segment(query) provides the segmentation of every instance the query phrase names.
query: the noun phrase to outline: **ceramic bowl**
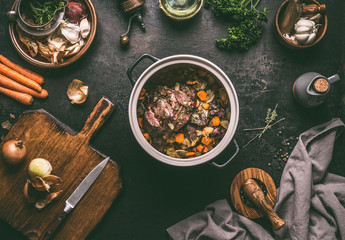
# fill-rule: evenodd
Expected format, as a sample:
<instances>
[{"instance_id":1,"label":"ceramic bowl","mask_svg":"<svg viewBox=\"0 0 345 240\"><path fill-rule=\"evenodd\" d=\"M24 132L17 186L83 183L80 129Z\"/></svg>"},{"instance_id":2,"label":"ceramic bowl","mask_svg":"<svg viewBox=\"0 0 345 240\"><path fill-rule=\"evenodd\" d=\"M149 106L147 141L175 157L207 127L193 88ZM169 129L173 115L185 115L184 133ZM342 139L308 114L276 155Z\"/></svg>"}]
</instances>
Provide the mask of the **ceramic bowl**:
<instances>
[{"instance_id":1,"label":"ceramic bowl","mask_svg":"<svg viewBox=\"0 0 345 240\"><path fill-rule=\"evenodd\" d=\"M292 41L285 38L281 32L279 24L281 20L282 14L285 10L289 1L290 0L285 0L282 4L277 11L275 17L275 28L274 26L276 36L279 42L286 47L287 47L291 49L305 49L313 46L317 44L324 36L326 32L328 23L327 17L326 13L323 13L321 18L320 20L320 24L322 24L317 33L316 40L312 43L308 45L298 45L296 44ZM317 1L313 0L304 0L304 3L309 4L315 4L320 5Z\"/></svg>"},{"instance_id":2,"label":"ceramic bowl","mask_svg":"<svg viewBox=\"0 0 345 240\"><path fill-rule=\"evenodd\" d=\"M83 56L90 46L94 38L96 33L97 23L97 18L95 9L93 4L91 0L84 0L83 2L87 9L88 17L89 23L90 21L91 30L89 35L85 41L85 44L78 53L68 58L64 58L64 62L56 64L50 62L37 54L37 57L32 57L29 52L27 48L20 40L17 32L16 27L18 23L14 22L9 22L9 32L11 40L16 50L22 58L24 58L28 62L36 66L43 68L58 68L69 65L77 60L82 56ZM15 10L18 2L17 0L13 5L11 10Z\"/></svg>"}]
</instances>

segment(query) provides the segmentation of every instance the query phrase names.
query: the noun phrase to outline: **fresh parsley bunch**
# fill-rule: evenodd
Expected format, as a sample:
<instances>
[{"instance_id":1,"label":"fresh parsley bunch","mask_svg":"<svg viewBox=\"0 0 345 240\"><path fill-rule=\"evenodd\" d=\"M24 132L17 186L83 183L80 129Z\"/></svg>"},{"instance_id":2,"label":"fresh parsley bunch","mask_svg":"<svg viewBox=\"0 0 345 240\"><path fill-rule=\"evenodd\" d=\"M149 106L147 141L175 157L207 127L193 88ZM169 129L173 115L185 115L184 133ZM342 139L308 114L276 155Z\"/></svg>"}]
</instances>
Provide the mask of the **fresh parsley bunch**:
<instances>
[{"instance_id":1,"label":"fresh parsley bunch","mask_svg":"<svg viewBox=\"0 0 345 240\"><path fill-rule=\"evenodd\" d=\"M232 26L228 28L228 37L219 39L216 40L216 46L220 49L232 50L234 49L243 50L247 50L250 46L257 42L261 35L262 31L261 22L267 22L268 9L266 7L261 11L257 11L256 7L261 0L256 0L255 4L253 0L206 0L205 7L211 6L212 11L217 17L221 17L231 20Z\"/></svg>"}]
</instances>

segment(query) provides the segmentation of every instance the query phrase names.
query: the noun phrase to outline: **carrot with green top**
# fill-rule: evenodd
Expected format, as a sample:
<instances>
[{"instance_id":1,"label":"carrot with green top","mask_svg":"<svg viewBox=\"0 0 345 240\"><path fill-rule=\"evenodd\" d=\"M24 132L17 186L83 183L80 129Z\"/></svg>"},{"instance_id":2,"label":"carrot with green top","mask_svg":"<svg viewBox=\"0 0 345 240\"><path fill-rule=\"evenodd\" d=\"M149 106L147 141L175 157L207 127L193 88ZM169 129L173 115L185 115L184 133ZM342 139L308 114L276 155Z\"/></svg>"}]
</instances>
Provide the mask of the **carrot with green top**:
<instances>
[{"instance_id":1,"label":"carrot with green top","mask_svg":"<svg viewBox=\"0 0 345 240\"><path fill-rule=\"evenodd\" d=\"M197 95L201 101L205 101L207 97L207 93L204 91L199 91L197 94Z\"/></svg>"},{"instance_id":2,"label":"carrot with green top","mask_svg":"<svg viewBox=\"0 0 345 240\"><path fill-rule=\"evenodd\" d=\"M31 105L33 101L33 97L31 95L15 91L11 90L6 88L0 87L0 93L2 93L23 104L27 105Z\"/></svg>"},{"instance_id":3,"label":"carrot with green top","mask_svg":"<svg viewBox=\"0 0 345 240\"><path fill-rule=\"evenodd\" d=\"M0 74L0 86L1 86L8 89L24 93L31 95L38 98L45 98L48 96L48 92L44 89L42 89L42 91L40 93L32 89L18 83L7 77Z\"/></svg>"},{"instance_id":4,"label":"carrot with green top","mask_svg":"<svg viewBox=\"0 0 345 240\"><path fill-rule=\"evenodd\" d=\"M44 83L44 78L40 75L22 67L19 65L14 63L2 55L0 55L0 60L3 64L16 71L28 78L29 78L41 85Z\"/></svg>"}]
</instances>

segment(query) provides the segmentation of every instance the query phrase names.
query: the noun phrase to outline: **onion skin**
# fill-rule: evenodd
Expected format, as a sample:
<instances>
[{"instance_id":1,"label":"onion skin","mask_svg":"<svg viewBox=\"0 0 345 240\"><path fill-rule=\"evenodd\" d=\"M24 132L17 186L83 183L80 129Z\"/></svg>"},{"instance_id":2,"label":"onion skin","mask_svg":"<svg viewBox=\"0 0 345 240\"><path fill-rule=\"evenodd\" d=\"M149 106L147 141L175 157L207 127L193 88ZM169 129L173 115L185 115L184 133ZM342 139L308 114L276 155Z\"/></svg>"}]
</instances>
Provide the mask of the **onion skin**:
<instances>
[{"instance_id":1,"label":"onion skin","mask_svg":"<svg viewBox=\"0 0 345 240\"><path fill-rule=\"evenodd\" d=\"M23 162L26 156L27 151L23 141L17 140L10 140L6 142L5 142L2 147L2 151L3 159L9 164L14 165Z\"/></svg>"},{"instance_id":2,"label":"onion skin","mask_svg":"<svg viewBox=\"0 0 345 240\"><path fill-rule=\"evenodd\" d=\"M67 6L66 8L66 12L65 13L70 23L79 23L83 18L87 17L86 8L82 3L73 1L70 1Z\"/></svg>"}]
</instances>

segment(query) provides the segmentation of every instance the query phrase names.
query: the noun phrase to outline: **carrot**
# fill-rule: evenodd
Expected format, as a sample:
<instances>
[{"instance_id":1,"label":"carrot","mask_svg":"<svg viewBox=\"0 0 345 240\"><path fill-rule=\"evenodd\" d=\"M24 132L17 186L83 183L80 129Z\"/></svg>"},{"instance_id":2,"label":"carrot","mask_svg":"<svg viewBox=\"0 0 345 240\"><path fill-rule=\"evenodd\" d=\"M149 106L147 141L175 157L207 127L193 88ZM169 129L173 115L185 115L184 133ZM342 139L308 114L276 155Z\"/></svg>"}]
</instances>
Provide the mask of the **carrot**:
<instances>
[{"instance_id":1,"label":"carrot","mask_svg":"<svg viewBox=\"0 0 345 240\"><path fill-rule=\"evenodd\" d=\"M2 93L6 95L23 104L27 105L31 105L33 101L33 97L32 96L28 94L22 93L16 91L10 90L6 88L0 87L0 93Z\"/></svg>"},{"instance_id":2,"label":"carrot","mask_svg":"<svg viewBox=\"0 0 345 240\"><path fill-rule=\"evenodd\" d=\"M140 94L140 96L144 96L146 92L146 89L142 88Z\"/></svg>"},{"instance_id":3,"label":"carrot","mask_svg":"<svg viewBox=\"0 0 345 240\"><path fill-rule=\"evenodd\" d=\"M178 133L177 135L176 133L175 140L177 143L183 143L184 141L184 134L180 133Z\"/></svg>"},{"instance_id":4,"label":"carrot","mask_svg":"<svg viewBox=\"0 0 345 240\"><path fill-rule=\"evenodd\" d=\"M186 84L191 85L193 85L197 82L195 81L186 81Z\"/></svg>"},{"instance_id":5,"label":"carrot","mask_svg":"<svg viewBox=\"0 0 345 240\"><path fill-rule=\"evenodd\" d=\"M209 145L212 141L213 140L209 137L203 137L201 142L205 145Z\"/></svg>"},{"instance_id":6,"label":"carrot","mask_svg":"<svg viewBox=\"0 0 345 240\"><path fill-rule=\"evenodd\" d=\"M201 101L205 101L207 97L207 93L204 91L199 91L197 94L197 95Z\"/></svg>"},{"instance_id":7,"label":"carrot","mask_svg":"<svg viewBox=\"0 0 345 240\"><path fill-rule=\"evenodd\" d=\"M219 117L216 116L212 118L212 125L215 126L219 126L220 122L220 121Z\"/></svg>"},{"instance_id":8,"label":"carrot","mask_svg":"<svg viewBox=\"0 0 345 240\"><path fill-rule=\"evenodd\" d=\"M195 155L195 152L188 152L184 155L187 157L191 157Z\"/></svg>"},{"instance_id":9,"label":"carrot","mask_svg":"<svg viewBox=\"0 0 345 240\"><path fill-rule=\"evenodd\" d=\"M205 153L207 153L209 150L206 148L204 148L202 152Z\"/></svg>"},{"instance_id":10,"label":"carrot","mask_svg":"<svg viewBox=\"0 0 345 240\"><path fill-rule=\"evenodd\" d=\"M138 118L138 123L141 128L143 128L143 118Z\"/></svg>"},{"instance_id":11,"label":"carrot","mask_svg":"<svg viewBox=\"0 0 345 240\"><path fill-rule=\"evenodd\" d=\"M206 110L210 109L209 108L209 104L208 103L204 103L203 105L202 103L202 107Z\"/></svg>"},{"instance_id":12,"label":"carrot","mask_svg":"<svg viewBox=\"0 0 345 240\"><path fill-rule=\"evenodd\" d=\"M42 90L40 93L36 91L18 83L7 77L0 74L0 86L16 91L28 94L38 98L45 98L48 96L48 92L46 90L42 89Z\"/></svg>"},{"instance_id":13,"label":"carrot","mask_svg":"<svg viewBox=\"0 0 345 240\"><path fill-rule=\"evenodd\" d=\"M42 88L38 83L28 78L17 72L6 66L2 64L0 64L0 74L2 74L28 87L38 91L39 92L41 92Z\"/></svg>"},{"instance_id":14,"label":"carrot","mask_svg":"<svg viewBox=\"0 0 345 240\"><path fill-rule=\"evenodd\" d=\"M0 60L3 64L16 71L28 78L32 79L33 80L39 84L42 85L44 81L44 78L40 75L22 67L12 62L8 59L2 55L0 55Z\"/></svg>"},{"instance_id":15,"label":"carrot","mask_svg":"<svg viewBox=\"0 0 345 240\"><path fill-rule=\"evenodd\" d=\"M143 133L144 138L148 141L149 141L150 137L148 133Z\"/></svg>"},{"instance_id":16,"label":"carrot","mask_svg":"<svg viewBox=\"0 0 345 240\"><path fill-rule=\"evenodd\" d=\"M204 148L205 147L201 144L199 144L196 148L198 152L202 152L202 151Z\"/></svg>"}]
</instances>

